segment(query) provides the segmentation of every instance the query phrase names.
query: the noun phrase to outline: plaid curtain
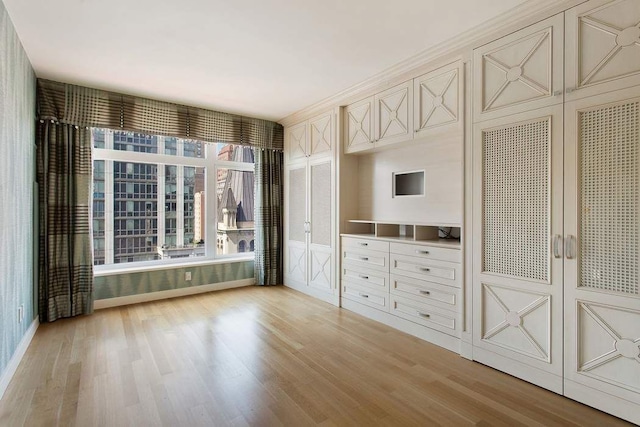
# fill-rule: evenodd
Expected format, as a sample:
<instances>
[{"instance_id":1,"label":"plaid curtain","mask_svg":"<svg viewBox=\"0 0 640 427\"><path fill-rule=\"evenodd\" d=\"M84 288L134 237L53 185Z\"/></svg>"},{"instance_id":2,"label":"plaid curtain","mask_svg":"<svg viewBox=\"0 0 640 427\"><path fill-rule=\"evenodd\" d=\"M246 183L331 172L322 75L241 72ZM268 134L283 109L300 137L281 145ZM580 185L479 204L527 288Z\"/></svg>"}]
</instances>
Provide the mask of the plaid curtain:
<instances>
[{"instance_id":1,"label":"plaid curtain","mask_svg":"<svg viewBox=\"0 0 640 427\"><path fill-rule=\"evenodd\" d=\"M40 240L39 259L39 316L41 322L51 322L61 318L91 313L93 309L93 265L91 247L90 220L90 189L92 182L91 138L89 129L46 121L39 121L37 137L37 167L39 194L39 236Z\"/></svg>"},{"instance_id":2,"label":"plaid curtain","mask_svg":"<svg viewBox=\"0 0 640 427\"><path fill-rule=\"evenodd\" d=\"M283 151L264 149L255 149L255 275L257 285L277 285L283 283L283 249L282 245L283 233Z\"/></svg>"}]
</instances>

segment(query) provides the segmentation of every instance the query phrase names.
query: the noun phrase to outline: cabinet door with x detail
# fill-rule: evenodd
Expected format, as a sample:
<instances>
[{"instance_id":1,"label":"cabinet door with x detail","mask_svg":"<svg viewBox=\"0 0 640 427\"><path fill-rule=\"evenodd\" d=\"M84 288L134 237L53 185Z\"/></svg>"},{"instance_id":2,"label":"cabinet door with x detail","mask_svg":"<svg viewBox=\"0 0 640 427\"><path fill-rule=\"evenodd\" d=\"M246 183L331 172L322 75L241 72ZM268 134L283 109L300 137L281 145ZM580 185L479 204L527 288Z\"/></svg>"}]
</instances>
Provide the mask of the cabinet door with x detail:
<instances>
[{"instance_id":1,"label":"cabinet door with x detail","mask_svg":"<svg viewBox=\"0 0 640 427\"><path fill-rule=\"evenodd\" d=\"M563 82L563 31L564 23L563 14L559 14L483 46L474 51L474 74L475 84L474 121L477 122L562 103L564 87Z\"/></svg>"},{"instance_id":2,"label":"cabinet door with x detail","mask_svg":"<svg viewBox=\"0 0 640 427\"><path fill-rule=\"evenodd\" d=\"M376 147L407 140L412 138L413 126L413 117L411 109L413 105L413 86L411 80L380 93L375 96L375 141Z\"/></svg>"}]
</instances>

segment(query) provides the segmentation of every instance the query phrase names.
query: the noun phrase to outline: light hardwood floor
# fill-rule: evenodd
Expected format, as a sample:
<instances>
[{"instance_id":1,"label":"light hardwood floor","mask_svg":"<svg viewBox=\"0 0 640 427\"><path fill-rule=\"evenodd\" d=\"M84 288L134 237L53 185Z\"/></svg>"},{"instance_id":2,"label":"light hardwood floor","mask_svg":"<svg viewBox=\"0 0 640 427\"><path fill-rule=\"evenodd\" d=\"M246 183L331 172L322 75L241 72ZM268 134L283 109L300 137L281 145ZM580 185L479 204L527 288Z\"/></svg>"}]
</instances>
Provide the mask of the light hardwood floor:
<instances>
[{"instance_id":1,"label":"light hardwood floor","mask_svg":"<svg viewBox=\"0 0 640 427\"><path fill-rule=\"evenodd\" d=\"M283 287L265 288L252 287L97 311L94 315L41 325L0 405L0 426L87 426L168 425L172 426L275 425L301 426L308 425L448 425L559 425L602 426L627 425L623 421L468 360L450 352L347 311L325 304Z\"/></svg>"}]
</instances>

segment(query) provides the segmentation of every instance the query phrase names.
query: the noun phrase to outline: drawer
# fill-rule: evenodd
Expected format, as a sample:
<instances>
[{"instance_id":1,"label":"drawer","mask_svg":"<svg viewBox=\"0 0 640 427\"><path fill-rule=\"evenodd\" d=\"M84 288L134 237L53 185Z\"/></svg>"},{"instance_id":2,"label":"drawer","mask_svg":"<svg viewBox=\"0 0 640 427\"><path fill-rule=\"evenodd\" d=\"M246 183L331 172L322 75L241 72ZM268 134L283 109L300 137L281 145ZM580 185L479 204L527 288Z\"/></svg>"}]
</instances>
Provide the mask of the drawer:
<instances>
[{"instance_id":1,"label":"drawer","mask_svg":"<svg viewBox=\"0 0 640 427\"><path fill-rule=\"evenodd\" d=\"M461 296L461 289L442 285L432 282L394 275L390 275L390 292L399 296L409 298L446 309L456 311L460 310L459 308Z\"/></svg>"},{"instance_id":2,"label":"drawer","mask_svg":"<svg viewBox=\"0 0 640 427\"><path fill-rule=\"evenodd\" d=\"M442 261L430 260L414 257L392 254L391 257L391 273L434 282L450 286L461 287L461 265Z\"/></svg>"},{"instance_id":3,"label":"drawer","mask_svg":"<svg viewBox=\"0 0 640 427\"><path fill-rule=\"evenodd\" d=\"M343 249L342 256L343 262L343 266L347 265L363 267L369 269L388 273L389 269L389 257L388 253L379 252L363 249Z\"/></svg>"},{"instance_id":4,"label":"drawer","mask_svg":"<svg viewBox=\"0 0 640 427\"><path fill-rule=\"evenodd\" d=\"M401 243L390 243L390 252L396 254L413 256L425 259L430 259L450 262L461 263L461 251L458 249L453 249L436 247L424 245Z\"/></svg>"},{"instance_id":5,"label":"drawer","mask_svg":"<svg viewBox=\"0 0 640 427\"><path fill-rule=\"evenodd\" d=\"M382 292L388 292L389 277L387 273L380 272L356 265L352 265L349 263L344 263L342 271L342 280L365 286L369 289L376 289Z\"/></svg>"},{"instance_id":6,"label":"drawer","mask_svg":"<svg viewBox=\"0 0 640 427\"><path fill-rule=\"evenodd\" d=\"M342 237L342 249L366 249L375 251L389 253L389 242L372 239L359 238L347 237Z\"/></svg>"},{"instance_id":7,"label":"drawer","mask_svg":"<svg viewBox=\"0 0 640 427\"><path fill-rule=\"evenodd\" d=\"M350 300L387 312L389 311L389 294L387 293L375 292L347 281L342 281L342 292L341 296Z\"/></svg>"},{"instance_id":8,"label":"drawer","mask_svg":"<svg viewBox=\"0 0 640 427\"><path fill-rule=\"evenodd\" d=\"M458 314L410 299L391 294L390 297L391 300L390 309L391 314L447 334L459 337L460 335L458 318Z\"/></svg>"}]
</instances>

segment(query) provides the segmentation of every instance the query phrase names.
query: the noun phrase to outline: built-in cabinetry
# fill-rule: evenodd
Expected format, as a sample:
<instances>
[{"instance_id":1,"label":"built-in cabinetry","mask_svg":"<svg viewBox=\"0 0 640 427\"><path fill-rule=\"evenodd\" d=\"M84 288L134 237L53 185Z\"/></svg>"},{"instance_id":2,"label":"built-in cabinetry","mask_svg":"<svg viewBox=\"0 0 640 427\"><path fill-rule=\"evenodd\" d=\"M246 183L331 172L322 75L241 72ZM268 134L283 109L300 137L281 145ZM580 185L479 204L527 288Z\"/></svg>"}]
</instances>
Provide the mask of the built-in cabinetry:
<instances>
[{"instance_id":1,"label":"built-in cabinetry","mask_svg":"<svg viewBox=\"0 0 640 427\"><path fill-rule=\"evenodd\" d=\"M337 291L334 277L335 263L335 172L334 168L335 138L334 112L331 111L287 129L285 139L287 150L285 170L285 269L285 283L296 289L333 303L337 303Z\"/></svg>"},{"instance_id":2,"label":"built-in cabinetry","mask_svg":"<svg viewBox=\"0 0 640 427\"><path fill-rule=\"evenodd\" d=\"M637 423L640 422L640 292L638 286L640 266L640 206L637 201L640 177L640 2L594 0L474 50L475 82L473 148L473 230L473 359Z\"/></svg>"},{"instance_id":3,"label":"built-in cabinetry","mask_svg":"<svg viewBox=\"0 0 640 427\"><path fill-rule=\"evenodd\" d=\"M368 93L350 92L330 114L286 126L287 165L286 169L285 280L295 288L317 295L339 296L341 306L454 351L495 368L636 423L640 423L640 129L640 0L592 0L584 2L562 2L569 10L558 14L560 6L547 8L554 16L524 19L520 30L504 25L499 35L470 42L463 51L449 52L432 67L425 64L392 76ZM438 227L452 226L462 232L462 242L438 239ZM382 218L386 221L357 220L353 218ZM463 219L462 194L464 190L466 205ZM324 231L333 230L328 241Z\"/></svg>"},{"instance_id":4,"label":"built-in cabinetry","mask_svg":"<svg viewBox=\"0 0 640 427\"><path fill-rule=\"evenodd\" d=\"M348 223L352 233L342 235L341 277L342 305L350 309L458 352L463 313L461 304L462 272L460 242L456 240L438 239L438 227L434 225L424 225L354 220ZM379 311L364 310L365 306Z\"/></svg>"},{"instance_id":5,"label":"built-in cabinetry","mask_svg":"<svg viewBox=\"0 0 640 427\"><path fill-rule=\"evenodd\" d=\"M343 111L344 117L344 153L361 152L411 140L415 137L424 137L434 133L460 129L463 123L461 119L461 111L463 103L464 85L462 61L459 61L439 68L416 78L380 92L374 95L345 106Z\"/></svg>"}]
</instances>

